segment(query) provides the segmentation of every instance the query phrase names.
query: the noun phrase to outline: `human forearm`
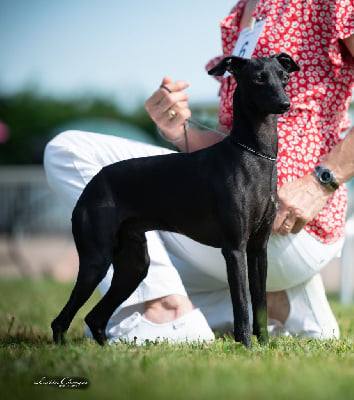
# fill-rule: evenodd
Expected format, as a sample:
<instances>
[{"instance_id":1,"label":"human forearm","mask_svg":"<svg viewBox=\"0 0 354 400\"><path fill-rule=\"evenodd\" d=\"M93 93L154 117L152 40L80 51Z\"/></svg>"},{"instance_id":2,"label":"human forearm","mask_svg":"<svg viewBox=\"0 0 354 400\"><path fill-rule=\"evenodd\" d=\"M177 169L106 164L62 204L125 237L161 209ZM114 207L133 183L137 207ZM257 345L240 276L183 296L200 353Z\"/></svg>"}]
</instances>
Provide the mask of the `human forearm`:
<instances>
[{"instance_id":1,"label":"human forearm","mask_svg":"<svg viewBox=\"0 0 354 400\"><path fill-rule=\"evenodd\" d=\"M333 191L320 183L313 172L294 181L285 183L279 190L278 194L280 202L279 208L274 225L273 230L285 235L290 232L297 233L309 222L315 218L322 209L333 194ZM340 184L346 182L354 176L354 128L351 128L345 139L337 144L320 162L319 164L330 169L334 174L336 181Z\"/></svg>"},{"instance_id":2,"label":"human forearm","mask_svg":"<svg viewBox=\"0 0 354 400\"><path fill-rule=\"evenodd\" d=\"M337 182L340 184L344 183L350 180L354 175L354 127L352 127L344 139L340 142L321 160L320 164L328 168L333 172Z\"/></svg>"}]
</instances>

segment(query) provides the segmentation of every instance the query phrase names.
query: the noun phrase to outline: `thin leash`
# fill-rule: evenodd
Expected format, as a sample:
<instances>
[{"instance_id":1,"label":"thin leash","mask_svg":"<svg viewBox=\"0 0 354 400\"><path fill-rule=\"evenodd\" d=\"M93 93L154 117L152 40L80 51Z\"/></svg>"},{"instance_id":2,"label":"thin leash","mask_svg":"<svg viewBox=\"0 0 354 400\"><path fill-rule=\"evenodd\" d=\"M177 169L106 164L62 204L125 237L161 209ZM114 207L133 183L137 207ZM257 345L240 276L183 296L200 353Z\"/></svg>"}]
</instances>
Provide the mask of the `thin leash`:
<instances>
[{"instance_id":1,"label":"thin leash","mask_svg":"<svg viewBox=\"0 0 354 400\"><path fill-rule=\"evenodd\" d=\"M197 121L190 119L189 118L186 122L190 123L194 125L204 129L204 130L208 130L221 136L225 138L225 137L229 136L228 135L218 130L214 129L211 128L206 125L203 124Z\"/></svg>"},{"instance_id":2,"label":"thin leash","mask_svg":"<svg viewBox=\"0 0 354 400\"><path fill-rule=\"evenodd\" d=\"M215 129L213 129L197 121L191 119L187 119L183 125L184 129L185 149L188 154L189 152L189 148L187 132L188 133L189 124L191 124L200 128L210 131L219 135L223 137L224 138L228 136L224 133Z\"/></svg>"},{"instance_id":3,"label":"thin leash","mask_svg":"<svg viewBox=\"0 0 354 400\"><path fill-rule=\"evenodd\" d=\"M188 119L184 124L184 130L185 142L186 152L189 152L188 140L187 135L188 127L188 123L190 123L201 128L208 130L219 135L223 137L227 137L228 135L218 130L214 129L211 128L199 122L195 121L191 119ZM271 156L267 154L260 152L259 152L248 146L244 144L237 141L230 137L233 143L234 143L245 150L255 155L268 160L272 161L276 161L276 157Z\"/></svg>"}]
</instances>

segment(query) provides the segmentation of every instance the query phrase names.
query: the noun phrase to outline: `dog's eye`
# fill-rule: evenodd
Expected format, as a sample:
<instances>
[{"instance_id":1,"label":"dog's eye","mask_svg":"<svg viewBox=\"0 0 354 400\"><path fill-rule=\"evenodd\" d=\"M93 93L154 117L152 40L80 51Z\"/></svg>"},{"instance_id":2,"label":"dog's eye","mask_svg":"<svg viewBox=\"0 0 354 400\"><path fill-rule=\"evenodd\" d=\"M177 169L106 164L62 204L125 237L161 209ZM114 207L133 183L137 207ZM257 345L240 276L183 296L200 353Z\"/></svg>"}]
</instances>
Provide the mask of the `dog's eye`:
<instances>
[{"instance_id":1,"label":"dog's eye","mask_svg":"<svg viewBox=\"0 0 354 400\"><path fill-rule=\"evenodd\" d=\"M281 79L283 84L288 84L290 80L290 78L288 74L284 74L282 77L282 79Z\"/></svg>"},{"instance_id":2,"label":"dog's eye","mask_svg":"<svg viewBox=\"0 0 354 400\"><path fill-rule=\"evenodd\" d=\"M289 75L284 71L283 70L279 70L277 73L281 81L284 85L287 85L289 83L290 79Z\"/></svg>"},{"instance_id":3,"label":"dog's eye","mask_svg":"<svg viewBox=\"0 0 354 400\"><path fill-rule=\"evenodd\" d=\"M254 82L254 83L258 84L262 84L265 83L265 76L261 74L259 74L255 76L253 80Z\"/></svg>"}]
</instances>

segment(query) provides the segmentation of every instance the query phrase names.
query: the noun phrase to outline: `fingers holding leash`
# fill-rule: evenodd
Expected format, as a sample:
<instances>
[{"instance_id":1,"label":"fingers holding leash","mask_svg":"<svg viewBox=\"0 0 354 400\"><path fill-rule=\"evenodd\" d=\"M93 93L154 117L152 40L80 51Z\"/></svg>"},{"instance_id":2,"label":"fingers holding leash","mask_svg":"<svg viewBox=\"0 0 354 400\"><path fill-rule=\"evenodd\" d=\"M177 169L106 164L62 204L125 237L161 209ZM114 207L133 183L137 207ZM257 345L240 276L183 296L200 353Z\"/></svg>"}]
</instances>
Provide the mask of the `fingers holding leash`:
<instances>
[{"instance_id":1,"label":"fingers holding leash","mask_svg":"<svg viewBox=\"0 0 354 400\"><path fill-rule=\"evenodd\" d=\"M168 78L164 78L160 87L146 102L145 106L147 111L153 120L164 133L168 139L177 140L183 133L183 125L186 120L190 118L191 114L188 103L188 95L184 90L189 86L188 82L183 80L173 82Z\"/></svg>"},{"instance_id":2,"label":"fingers holding leash","mask_svg":"<svg viewBox=\"0 0 354 400\"><path fill-rule=\"evenodd\" d=\"M168 111L173 109L177 113L179 108L184 108L188 107L187 100L188 102L188 94L184 91L189 85L187 81L179 81L173 82L168 78L164 78L162 83L158 90L147 100L145 105L148 112L154 121L158 122L164 114L168 115Z\"/></svg>"}]
</instances>

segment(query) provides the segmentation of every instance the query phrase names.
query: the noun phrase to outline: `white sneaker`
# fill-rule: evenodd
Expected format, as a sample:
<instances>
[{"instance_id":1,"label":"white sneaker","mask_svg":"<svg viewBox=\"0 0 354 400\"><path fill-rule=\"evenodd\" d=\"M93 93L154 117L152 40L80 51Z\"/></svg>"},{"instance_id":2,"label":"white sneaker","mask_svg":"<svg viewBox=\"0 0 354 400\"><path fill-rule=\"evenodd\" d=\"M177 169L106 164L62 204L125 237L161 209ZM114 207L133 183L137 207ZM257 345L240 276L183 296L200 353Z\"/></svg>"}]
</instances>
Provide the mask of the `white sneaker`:
<instances>
[{"instance_id":1,"label":"white sneaker","mask_svg":"<svg viewBox=\"0 0 354 400\"><path fill-rule=\"evenodd\" d=\"M290 307L289 315L284 325L285 330L289 332L292 336L296 336L302 338L331 339L339 338L340 334L338 325L327 299L321 276L317 274L307 282L286 290L288 296Z\"/></svg>"},{"instance_id":2,"label":"white sneaker","mask_svg":"<svg viewBox=\"0 0 354 400\"><path fill-rule=\"evenodd\" d=\"M268 319L268 333L270 337L289 337L291 336L290 332L286 330L284 326L280 321L273 319Z\"/></svg>"},{"instance_id":3,"label":"white sneaker","mask_svg":"<svg viewBox=\"0 0 354 400\"><path fill-rule=\"evenodd\" d=\"M145 344L147 340L152 342L166 340L170 343L205 341L211 342L215 339L214 335L205 318L199 308L194 310L171 322L159 324L152 322L147 319L138 312L136 312L108 330L107 335L109 344L116 343L123 341L134 342L139 345Z\"/></svg>"}]
</instances>

